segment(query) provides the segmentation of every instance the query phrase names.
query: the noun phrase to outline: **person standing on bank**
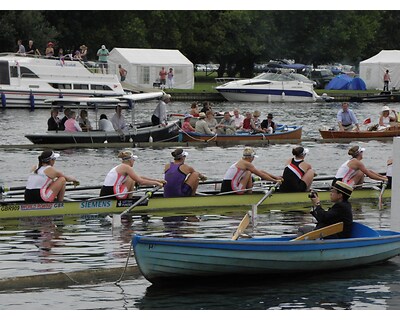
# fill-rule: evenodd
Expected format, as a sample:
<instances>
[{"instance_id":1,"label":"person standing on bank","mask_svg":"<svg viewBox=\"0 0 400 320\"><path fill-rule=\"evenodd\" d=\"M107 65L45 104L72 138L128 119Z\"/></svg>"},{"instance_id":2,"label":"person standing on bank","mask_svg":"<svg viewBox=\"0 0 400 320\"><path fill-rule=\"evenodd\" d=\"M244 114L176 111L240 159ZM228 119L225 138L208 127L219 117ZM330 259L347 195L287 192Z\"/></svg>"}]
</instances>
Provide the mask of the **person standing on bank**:
<instances>
[{"instance_id":1,"label":"person standing on bank","mask_svg":"<svg viewBox=\"0 0 400 320\"><path fill-rule=\"evenodd\" d=\"M167 83L168 89L173 89L174 85L174 73L172 68L169 68L169 70L167 74Z\"/></svg>"},{"instance_id":2,"label":"person standing on bank","mask_svg":"<svg viewBox=\"0 0 400 320\"><path fill-rule=\"evenodd\" d=\"M63 173L55 169L54 166L56 160L60 155L59 153L55 153L51 150L44 150L38 158L39 162L38 166L32 167L32 172L29 176L26 186L24 197L25 202L30 203L39 203L59 201L64 201L66 182L73 182L75 186L80 184L74 177L64 175Z\"/></svg>"},{"instance_id":3,"label":"person standing on bank","mask_svg":"<svg viewBox=\"0 0 400 320\"><path fill-rule=\"evenodd\" d=\"M297 147L292 150L293 157L286 162L286 166L283 172L283 182L280 187L280 191L285 192L300 192L309 191L315 175L315 172L312 168L310 164L304 161L305 156L308 154L309 150L306 148L301 147Z\"/></svg>"},{"instance_id":4,"label":"person standing on bank","mask_svg":"<svg viewBox=\"0 0 400 320\"><path fill-rule=\"evenodd\" d=\"M339 131L353 131L354 126L356 127L355 131L360 131L358 121L354 113L350 108L349 110L349 103L347 102L343 102L342 105L342 109L339 110L337 114L337 118L339 129Z\"/></svg>"},{"instance_id":5,"label":"person standing on bank","mask_svg":"<svg viewBox=\"0 0 400 320\"><path fill-rule=\"evenodd\" d=\"M166 82L167 72L163 66L159 73L160 89L164 90L166 86Z\"/></svg>"},{"instance_id":6,"label":"person standing on bank","mask_svg":"<svg viewBox=\"0 0 400 320\"><path fill-rule=\"evenodd\" d=\"M176 197L195 196L199 183L199 179L203 181L207 180L207 177L205 175L198 172L192 167L185 164L186 157L188 156L188 153L181 148L178 148L171 153L173 157L174 161L169 163L165 165L164 170L164 177L166 181L166 185L164 187L164 197L168 198L171 197Z\"/></svg>"},{"instance_id":7,"label":"person standing on bank","mask_svg":"<svg viewBox=\"0 0 400 320\"><path fill-rule=\"evenodd\" d=\"M153 114L151 119L152 123L154 126L162 124L160 125L164 126L167 125L167 105L170 101L171 97L172 96L168 94L164 94L161 98Z\"/></svg>"},{"instance_id":8,"label":"person standing on bank","mask_svg":"<svg viewBox=\"0 0 400 320\"><path fill-rule=\"evenodd\" d=\"M383 78L384 85L383 87L383 91L384 91L388 92L389 90L389 83L391 80L389 73L389 70L386 70L386 71Z\"/></svg>"},{"instance_id":9,"label":"person standing on bank","mask_svg":"<svg viewBox=\"0 0 400 320\"><path fill-rule=\"evenodd\" d=\"M330 192L330 199L333 205L330 209L324 210L321 205L317 192L310 192L310 198L313 205L312 211L310 212L317 221L317 225L315 227L311 226L304 226L299 228L298 232L298 236L314 230L320 229L343 221L343 231L325 238L349 238L351 235L352 224L353 220L352 207L348 200L352 194L353 188L349 185L340 181L336 181L332 186Z\"/></svg>"},{"instance_id":10,"label":"person standing on bank","mask_svg":"<svg viewBox=\"0 0 400 320\"><path fill-rule=\"evenodd\" d=\"M127 70L123 68L121 64L119 64L118 67L119 68L120 80L122 82L126 80L127 72Z\"/></svg>"},{"instance_id":11,"label":"person standing on bank","mask_svg":"<svg viewBox=\"0 0 400 320\"><path fill-rule=\"evenodd\" d=\"M275 176L265 171L257 169L252 163L257 156L254 150L250 147L246 147L243 152L242 158L238 161L230 166L226 172L224 176L223 181L221 187L221 192L226 192L237 191L236 194L251 193L253 185L252 174L254 174L258 176L264 180L271 181L276 183L282 181L281 177Z\"/></svg>"}]
</instances>

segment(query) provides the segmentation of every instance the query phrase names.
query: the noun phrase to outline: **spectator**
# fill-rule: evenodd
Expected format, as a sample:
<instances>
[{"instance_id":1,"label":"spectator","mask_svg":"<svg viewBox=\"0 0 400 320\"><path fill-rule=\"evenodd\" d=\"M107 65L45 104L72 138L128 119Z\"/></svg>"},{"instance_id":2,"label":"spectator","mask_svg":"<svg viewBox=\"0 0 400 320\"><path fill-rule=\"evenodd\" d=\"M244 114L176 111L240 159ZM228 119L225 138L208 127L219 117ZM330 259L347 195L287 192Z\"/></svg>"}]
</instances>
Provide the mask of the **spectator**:
<instances>
[{"instance_id":1,"label":"spectator","mask_svg":"<svg viewBox=\"0 0 400 320\"><path fill-rule=\"evenodd\" d=\"M61 130L61 121L58 117L59 111L57 107L55 107L51 109L51 116L48 120L47 122L48 128L47 130L50 131L55 131L64 130L64 128L63 126Z\"/></svg>"},{"instance_id":2,"label":"spectator","mask_svg":"<svg viewBox=\"0 0 400 320\"><path fill-rule=\"evenodd\" d=\"M386 71L383 78L384 84L383 91L389 91L389 83L391 80L389 73L389 70L386 70Z\"/></svg>"},{"instance_id":3,"label":"spectator","mask_svg":"<svg viewBox=\"0 0 400 320\"><path fill-rule=\"evenodd\" d=\"M102 45L100 49L97 52L98 59L99 65L102 71L102 73L108 73L108 60L109 52L105 45Z\"/></svg>"},{"instance_id":4,"label":"spectator","mask_svg":"<svg viewBox=\"0 0 400 320\"><path fill-rule=\"evenodd\" d=\"M48 57L53 57L54 55L54 44L52 42L48 42L45 52L45 56Z\"/></svg>"},{"instance_id":5,"label":"spectator","mask_svg":"<svg viewBox=\"0 0 400 320\"><path fill-rule=\"evenodd\" d=\"M88 114L87 110L81 110L80 115L78 122L83 131L88 131L93 130L93 129L90 122L88 118Z\"/></svg>"},{"instance_id":6,"label":"spectator","mask_svg":"<svg viewBox=\"0 0 400 320\"><path fill-rule=\"evenodd\" d=\"M349 103L347 102L343 102L342 105L342 109L338 111L337 115L337 119L339 128L339 131L353 131L354 126L356 127L356 131L360 131L358 121L354 113L350 108L349 110Z\"/></svg>"},{"instance_id":7,"label":"spectator","mask_svg":"<svg viewBox=\"0 0 400 320\"><path fill-rule=\"evenodd\" d=\"M263 120L261 124L261 128L263 131L264 132L270 134L274 133L276 129L276 125L274 121L272 121L273 117L272 113L268 113L267 118L268 119Z\"/></svg>"},{"instance_id":8,"label":"spectator","mask_svg":"<svg viewBox=\"0 0 400 320\"><path fill-rule=\"evenodd\" d=\"M121 105L117 105L115 108L115 113L112 118L111 120L114 130L120 133L123 133L124 130L128 130L129 129L129 125L127 124L126 123L124 118L122 114L122 107Z\"/></svg>"},{"instance_id":9,"label":"spectator","mask_svg":"<svg viewBox=\"0 0 400 320\"><path fill-rule=\"evenodd\" d=\"M75 132L82 131L82 129L79 124L76 120L76 112L72 110L68 119L65 123L65 131L68 132Z\"/></svg>"},{"instance_id":10,"label":"spectator","mask_svg":"<svg viewBox=\"0 0 400 320\"><path fill-rule=\"evenodd\" d=\"M121 64L119 64L118 67L119 68L120 80L121 82L125 81L127 74L127 70L123 68Z\"/></svg>"},{"instance_id":11,"label":"spectator","mask_svg":"<svg viewBox=\"0 0 400 320\"><path fill-rule=\"evenodd\" d=\"M29 40L27 49L26 54L35 55L40 56L41 54L39 50L34 46L34 44L33 40Z\"/></svg>"},{"instance_id":12,"label":"spectator","mask_svg":"<svg viewBox=\"0 0 400 320\"><path fill-rule=\"evenodd\" d=\"M84 62L87 62L88 60L87 55L87 51L88 47L87 49L86 45L81 45L80 48L81 51L80 52L81 57Z\"/></svg>"},{"instance_id":13,"label":"spectator","mask_svg":"<svg viewBox=\"0 0 400 320\"><path fill-rule=\"evenodd\" d=\"M243 125L244 116L240 114L238 109L234 109L233 114L234 114L233 119L235 123L235 126L236 130L239 129L241 129Z\"/></svg>"},{"instance_id":14,"label":"spectator","mask_svg":"<svg viewBox=\"0 0 400 320\"><path fill-rule=\"evenodd\" d=\"M17 54L24 55L26 54L26 52L25 48L22 43L22 40L18 40L17 42L18 48Z\"/></svg>"},{"instance_id":15,"label":"spectator","mask_svg":"<svg viewBox=\"0 0 400 320\"><path fill-rule=\"evenodd\" d=\"M172 96L168 94L164 94L161 98L152 116L151 120L153 125L159 125L159 124L163 125L163 126L167 124L167 108L166 110L167 105L170 101L171 97Z\"/></svg>"},{"instance_id":16,"label":"spectator","mask_svg":"<svg viewBox=\"0 0 400 320\"><path fill-rule=\"evenodd\" d=\"M108 132L112 132L115 131L112 123L107 117L105 114L101 114L100 116L99 125L99 130Z\"/></svg>"},{"instance_id":17,"label":"spectator","mask_svg":"<svg viewBox=\"0 0 400 320\"><path fill-rule=\"evenodd\" d=\"M169 68L169 70L167 74L167 77L168 89L173 89L174 83L174 76L173 69L171 68Z\"/></svg>"},{"instance_id":18,"label":"spectator","mask_svg":"<svg viewBox=\"0 0 400 320\"><path fill-rule=\"evenodd\" d=\"M167 73L164 67L162 67L159 73L160 84L160 88L163 90L164 90L166 85L166 81Z\"/></svg>"}]
</instances>

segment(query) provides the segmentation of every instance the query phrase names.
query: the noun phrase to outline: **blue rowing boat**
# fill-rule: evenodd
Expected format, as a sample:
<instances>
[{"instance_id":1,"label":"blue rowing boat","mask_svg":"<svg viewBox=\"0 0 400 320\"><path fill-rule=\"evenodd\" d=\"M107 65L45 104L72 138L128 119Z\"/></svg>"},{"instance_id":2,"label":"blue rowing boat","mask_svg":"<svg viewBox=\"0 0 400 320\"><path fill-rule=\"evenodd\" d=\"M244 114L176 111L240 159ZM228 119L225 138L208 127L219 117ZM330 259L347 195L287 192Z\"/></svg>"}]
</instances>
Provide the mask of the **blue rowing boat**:
<instances>
[{"instance_id":1,"label":"blue rowing boat","mask_svg":"<svg viewBox=\"0 0 400 320\"><path fill-rule=\"evenodd\" d=\"M146 279L153 283L165 282L188 278L205 280L217 277L227 277L240 274L248 276L263 275L291 274L309 272L334 270L357 267L383 262L400 254L400 232L385 230L375 230L359 223L353 222L351 238L343 239L326 239L291 241L296 238L292 236L284 236L272 238L257 238L233 240L222 239L176 238L134 235L132 241L135 256L139 269Z\"/></svg>"}]
</instances>

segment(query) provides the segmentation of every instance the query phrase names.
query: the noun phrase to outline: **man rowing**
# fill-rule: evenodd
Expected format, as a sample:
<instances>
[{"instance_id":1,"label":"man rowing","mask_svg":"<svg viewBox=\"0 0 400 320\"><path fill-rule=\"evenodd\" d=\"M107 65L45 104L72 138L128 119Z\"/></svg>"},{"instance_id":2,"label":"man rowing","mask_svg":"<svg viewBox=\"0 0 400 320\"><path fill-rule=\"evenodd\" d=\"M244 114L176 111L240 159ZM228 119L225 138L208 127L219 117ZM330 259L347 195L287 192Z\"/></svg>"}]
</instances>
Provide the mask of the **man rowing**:
<instances>
[{"instance_id":1,"label":"man rowing","mask_svg":"<svg viewBox=\"0 0 400 320\"><path fill-rule=\"evenodd\" d=\"M59 201L60 202L64 200L66 182L72 182L76 185L80 184L73 176L65 176L62 172L55 169L54 166L56 160L60 155L59 153L55 153L51 150L44 150L38 158L39 162L38 166L33 167L32 172L29 176L27 182L24 197L26 203L38 203Z\"/></svg>"},{"instance_id":2,"label":"man rowing","mask_svg":"<svg viewBox=\"0 0 400 320\"><path fill-rule=\"evenodd\" d=\"M111 169L107 174L100 192L100 197L110 196L109 199L125 199L133 197L133 191L136 185L136 184L152 186L164 186L165 180L149 178L138 175L133 169L134 162L138 157L130 151L121 151L118 155L122 162L121 164Z\"/></svg>"},{"instance_id":3,"label":"man rowing","mask_svg":"<svg viewBox=\"0 0 400 320\"><path fill-rule=\"evenodd\" d=\"M223 181L221 187L221 192L231 192L233 191L237 194L251 193L253 185L252 174L254 174L258 176L264 180L276 182L280 182L281 178L277 176L271 174L265 171L257 169L252 163L257 156L254 150L250 147L246 147L243 152L242 158L238 161L230 166L226 172L224 176Z\"/></svg>"},{"instance_id":4,"label":"man rowing","mask_svg":"<svg viewBox=\"0 0 400 320\"><path fill-rule=\"evenodd\" d=\"M354 113L350 108L349 110L349 103L347 102L343 102L342 105L342 109L339 110L337 114L337 118L339 129L339 131L353 131L355 125L355 129L356 131L360 131L358 121Z\"/></svg>"}]
</instances>

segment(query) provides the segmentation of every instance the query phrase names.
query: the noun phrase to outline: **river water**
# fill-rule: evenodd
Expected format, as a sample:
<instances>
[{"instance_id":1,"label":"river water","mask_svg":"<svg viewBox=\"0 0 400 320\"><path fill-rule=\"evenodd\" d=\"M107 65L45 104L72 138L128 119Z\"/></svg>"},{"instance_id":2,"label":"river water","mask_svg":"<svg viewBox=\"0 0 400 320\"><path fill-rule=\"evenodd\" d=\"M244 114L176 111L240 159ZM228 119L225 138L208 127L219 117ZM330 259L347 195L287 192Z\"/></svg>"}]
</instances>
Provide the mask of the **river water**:
<instances>
[{"instance_id":1,"label":"river water","mask_svg":"<svg viewBox=\"0 0 400 320\"><path fill-rule=\"evenodd\" d=\"M248 282L243 279L226 284L188 285L184 287L160 288L153 286L142 277L128 277L117 285L113 282L119 278L129 255L131 237L133 233L206 237L215 236L229 238L243 216L243 211L228 211L213 215L198 215L198 221L167 221L153 216L148 222L135 217L132 226L115 229L102 217L93 217L61 219L28 219L0 221L0 279L31 276L43 277L44 285L34 286L27 281L23 288L0 288L0 310L50 309L91 310L113 309L148 310L332 310L344 309L361 310L400 310L400 257L378 266L287 279L283 278ZM224 103L215 104L214 109L221 111L239 108L241 112L260 110L263 118L271 111L278 123L303 125L303 145L311 149L307 159L320 176L333 175L340 164L348 159L347 150L355 143L366 148L363 162L372 170L384 172L386 160L392 153L392 141L378 141L343 143L321 143L317 128L334 126L336 113L340 105L336 103L291 104ZM63 149L55 166L65 173L79 178L82 186L101 184L107 171L118 162L116 149ZM24 134L45 131L49 110L8 110L0 110L2 145L29 144ZM191 146L184 149L190 152L186 162L212 179L221 179L227 167L240 158L243 146L218 147ZM36 164L39 148L28 149L17 148L0 148L0 185L23 186L32 165ZM312 222L308 206L270 211L266 205L259 216L259 223L253 235L277 235L295 230L299 225ZM170 161L173 147L163 148L135 148L134 152L139 156L134 169L142 175L161 178L164 164ZM285 160L291 156L292 144L277 144L255 148L259 157L254 162L257 167L281 175ZM375 228L390 229L390 202L386 202L383 210L377 210L377 201L353 202L355 219ZM115 276L108 280L91 284L78 282L63 287L46 285L46 275L59 273L90 272L99 268L105 270L115 270ZM369 117L376 123L382 104L351 104L360 121ZM134 117L138 120L149 120L155 105L152 101L136 105ZM190 103L174 102L169 105L170 113L183 113L189 110ZM136 265L133 255L128 262L129 267ZM89 109L89 118L93 120L96 116ZM126 111L125 116L129 121L133 115ZM400 104L390 104L394 108L400 111ZM112 116L112 110L104 110L107 115Z\"/></svg>"}]
</instances>

